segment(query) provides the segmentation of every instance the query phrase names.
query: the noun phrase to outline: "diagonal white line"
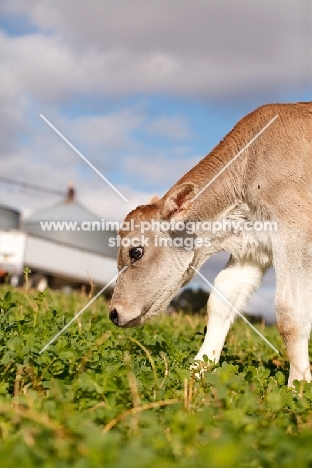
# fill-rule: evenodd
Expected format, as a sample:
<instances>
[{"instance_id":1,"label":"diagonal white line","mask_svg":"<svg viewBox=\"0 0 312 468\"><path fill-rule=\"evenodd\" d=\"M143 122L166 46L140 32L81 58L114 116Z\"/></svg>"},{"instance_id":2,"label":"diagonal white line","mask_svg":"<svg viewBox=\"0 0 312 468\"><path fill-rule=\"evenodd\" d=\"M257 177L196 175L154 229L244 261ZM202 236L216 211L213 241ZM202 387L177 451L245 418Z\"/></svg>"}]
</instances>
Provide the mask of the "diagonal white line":
<instances>
[{"instance_id":1,"label":"diagonal white line","mask_svg":"<svg viewBox=\"0 0 312 468\"><path fill-rule=\"evenodd\" d=\"M110 186L124 201L129 202L113 184L95 167L82 153L78 151L76 147L71 143L69 141L61 132L54 127L50 121L41 114L40 115L40 116L57 134L75 151L92 169Z\"/></svg>"},{"instance_id":2,"label":"diagonal white line","mask_svg":"<svg viewBox=\"0 0 312 468\"><path fill-rule=\"evenodd\" d=\"M269 341L262 335L260 331L256 328L247 320L245 316L238 311L236 307L232 305L224 295L211 283L201 274L199 270L198 270L192 266L190 267L213 289L219 296L222 299L242 318L250 327L253 330L278 354L280 354L278 350Z\"/></svg>"},{"instance_id":3,"label":"diagonal white line","mask_svg":"<svg viewBox=\"0 0 312 468\"><path fill-rule=\"evenodd\" d=\"M237 159L259 136L278 118L278 115L274 115L276 116L270 120L249 142L224 166L195 196L191 199L191 203L192 202L202 194L219 176Z\"/></svg>"},{"instance_id":4,"label":"diagonal white line","mask_svg":"<svg viewBox=\"0 0 312 468\"><path fill-rule=\"evenodd\" d=\"M101 295L104 290L108 288L118 277L127 267L126 265L110 282L106 284L96 296L90 300L88 304L87 304L63 327L63 329L58 332L42 349L39 353L41 355L58 337L76 320L89 306L90 305Z\"/></svg>"}]
</instances>

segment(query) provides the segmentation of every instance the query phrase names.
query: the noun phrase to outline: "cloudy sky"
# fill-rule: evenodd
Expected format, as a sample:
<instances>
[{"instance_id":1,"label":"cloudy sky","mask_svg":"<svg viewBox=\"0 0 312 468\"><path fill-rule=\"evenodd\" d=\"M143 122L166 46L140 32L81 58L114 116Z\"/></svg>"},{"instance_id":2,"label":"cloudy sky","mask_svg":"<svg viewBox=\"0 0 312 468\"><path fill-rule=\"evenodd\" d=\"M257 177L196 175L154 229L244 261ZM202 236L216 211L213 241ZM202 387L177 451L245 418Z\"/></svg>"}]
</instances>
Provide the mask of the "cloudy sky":
<instances>
[{"instance_id":1,"label":"cloudy sky","mask_svg":"<svg viewBox=\"0 0 312 468\"><path fill-rule=\"evenodd\" d=\"M12 0L0 3L1 23L0 115L1 175L65 191L68 181L73 181L77 189L79 200L95 213L106 219L122 219L131 208L147 201L152 194L162 195L182 175L211 150L241 117L258 106L268 102L293 102L312 99L312 0L113 0ZM38 209L57 202L57 198L0 183L0 203L19 208L25 216ZM78 156L41 118L41 113L49 120L130 200L127 204L95 173ZM261 290L251 301L250 310L270 314L273 309L273 291L274 275L270 271ZM223 256L208 262L203 271L211 282L224 261Z\"/></svg>"}]
</instances>

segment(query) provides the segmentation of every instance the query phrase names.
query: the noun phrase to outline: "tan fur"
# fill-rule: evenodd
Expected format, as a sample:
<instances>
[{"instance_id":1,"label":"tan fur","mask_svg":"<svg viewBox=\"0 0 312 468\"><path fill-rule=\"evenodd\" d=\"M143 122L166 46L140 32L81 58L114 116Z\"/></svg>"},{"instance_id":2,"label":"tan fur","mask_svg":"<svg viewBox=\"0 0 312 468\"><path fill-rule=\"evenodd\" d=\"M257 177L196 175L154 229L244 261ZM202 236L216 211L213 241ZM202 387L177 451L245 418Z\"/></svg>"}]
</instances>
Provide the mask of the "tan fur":
<instances>
[{"instance_id":1,"label":"tan fur","mask_svg":"<svg viewBox=\"0 0 312 468\"><path fill-rule=\"evenodd\" d=\"M269 266L275 265L277 286L275 302L278 326L287 347L290 363L289 386L296 379L311 380L308 346L312 316L312 103L266 105L256 110L239 121L232 131L200 162L186 174L160 199L153 199L151 204L138 207L127 216L126 220L134 219L138 222L152 220L216 221L221 219L256 221L270 220L278 222L278 232L219 232L214 235L212 245L187 251L178 248L149 246L145 248L143 257L135 263L130 262L129 249L121 247L118 256L118 267L128 266L127 270L119 277L110 306L118 312L118 326L134 326L140 324L166 306L181 286L191 279L194 273L191 267L199 268L213 253L224 250L231 253L231 260L216 282L217 286L237 309L243 310L253 290L259 286L263 274ZM207 334L203 345L196 358L201 359L204 354L217 362L228 330L235 315L231 309L212 293L208 302L209 317ZM275 115L279 116L202 194L191 203L193 196L207 184ZM167 239L174 234L155 231L149 233L152 240L159 236ZM140 233L136 230L129 232L120 232L123 238L136 236ZM205 234L199 230L196 236Z\"/></svg>"},{"instance_id":2,"label":"tan fur","mask_svg":"<svg viewBox=\"0 0 312 468\"><path fill-rule=\"evenodd\" d=\"M158 195L153 195L148 203L149 204L153 204L159 201L160 199Z\"/></svg>"}]
</instances>

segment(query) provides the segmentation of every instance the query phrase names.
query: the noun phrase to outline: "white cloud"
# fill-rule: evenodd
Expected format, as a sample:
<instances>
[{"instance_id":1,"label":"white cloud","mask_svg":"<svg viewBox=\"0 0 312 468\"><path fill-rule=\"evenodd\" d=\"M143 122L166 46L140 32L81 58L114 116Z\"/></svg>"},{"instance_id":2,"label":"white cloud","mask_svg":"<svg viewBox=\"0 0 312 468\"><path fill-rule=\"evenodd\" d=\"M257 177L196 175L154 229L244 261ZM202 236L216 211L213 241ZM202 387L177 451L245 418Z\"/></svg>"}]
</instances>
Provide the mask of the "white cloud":
<instances>
[{"instance_id":1,"label":"white cloud","mask_svg":"<svg viewBox=\"0 0 312 468\"><path fill-rule=\"evenodd\" d=\"M5 52L2 58L2 71L1 75L2 93L9 93L12 100L22 93L46 102L61 101L68 98L78 92L92 93L97 91L101 79L100 75L101 69L98 69L98 57L91 50L86 52L81 56L78 50L70 48L58 35L31 34L18 37L5 36L2 32L0 36L1 48Z\"/></svg>"},{"instance_id":2,"label":"white cloud","mask_svg":"<svg viewBox=\"0 0 312 468\"><path fill-rule=\"evenodd\" d=\"M162 116L154 120L147 125L147 131L152 134L174 140L185 140L191 137L192 133L187 120L184 116L180 115L171 117L166 116Z\"/></svg>"},{"instance_id":3,"label":"white cloud","mask_svg":"<svg viewBox=\"0 0 312 468\"><path fill-rule=\"evenodd\" d=\"M32 212L58 202L61 198L32 191L27 188L27 182L63 191L65 196L68 182L73 181L77 191L77 196L80 201L97 214L108 219L122 220L129 211L139 205L147 202L153 193L132 186L131 171L127 179L127 168L122 166L122 160L127 157L127 152L134 149L139 144L132 137L131 132L139 127L144 116L143 112L134 107L100 116L85 116L74 119L70 119L58 114L56 110L50 109L47 116L53 125L63 133L118 189L131 203L126 203L71 148L39 117L39 112L35 106L31 112L37 119L36 123L28 123L27 143L20 141L10 147L9 140L5 138L6 146L6 151L1 154L1 175L25 182L25 187L17 188L3 184L0 185L0 203L20 209L26 217ZM127 185L115 180L114 171L125 174Z\"/></svg>"},{"instance_id":4,"label":"white cloud","mask_svg":"<svg viewBox=\"0 0 312 468\"><path fill-rule=\"evenodd\" d=\"M240 0L233 4L222 1L214 4L198 0L195 7L189 0L148 2L138 0L113 2L95 0L91 3L80 0L61 2L30 0L13 0L1 3L2 12L14 19L14 15L22 15L37 27L39 31L14 37L0 32L2 63L0 71L1 134L0 145L3 154L16 147L16 142L22 131L28 135L32 131L28 119L35 105L49 118L59 114L60 107L78 96L101 97L112 97L125 94L162 93L179 96L195 96L213 99L261 93L265 90L291 89L300 83L303 73L307 71L305 52L306 52L301 3L290 0L285 1L281 10L278 1L249 2ZM129 133L144 123L141 110L123 109L114 116L81 117L75 121L76 132L72 125L65 125L71 132L69 136L81 135L80 140L93 147L136 149ZM147 124L145 130L177 141L191 136L189 125L183 116L162 116Z\"/></svg>"},{"instance_id":5,"label":"white cloud","mask_svg":"<svg viewBox=\"0 0 312 468\"><path fill-rule=\"evenodd\" d=\"M175 95L202 96L212 99L255 93L275 91L287 87L292 90L307 78L310 48L308 44L312 39L304 29L304 1L285 0L281 10L279 0L238 1L234 4L223 1L213 3L197 0L195 4L185 0L167 2L163 0L149 2L137 0L130 2L123 0L117 2L72 0L61 2L30 0L12 0L1 7L8 12L22 13L39 28L39 32L19 37L1 37L6 72L3 78L9 90L21 89L40 99L50 101L67 99L80 92L92 95L108 96L126 93L170 93Z\"/></svg>"},{"instance_id":6,"label":"white cloud","mask_svg":"<svg viewBox=\"0 0 312 468\"><path fill-rule=\"evenodd\" d=\"M90 116L80 117L68 123L71 133L77 135L80 140L83 140L84 144L88 145L91 148L98 147L110 149L132 149L134 142L131 136L131 131L138 129L142 126L145 116L143 112L136 109L127 108L120 111L98 116Z\"/></svg>"},{"instance_id":7,"label":"white cloud","mask_svg":"<svg viewBox=\"0 0 312 468\"><path fill-rule=\"evenodd\" d=\"M141 156L129 156L124 162L124 169L126 173L128 173L133 183L140 182L147 182L152 186L159 185L167 190L176 182L201 159L197 156L191 156L186 159L177 158L172 156L168 150L167 154L158 154L158 151L148 150L146 156L149 161L148 165Z\"/></svg>"}]
</instances>

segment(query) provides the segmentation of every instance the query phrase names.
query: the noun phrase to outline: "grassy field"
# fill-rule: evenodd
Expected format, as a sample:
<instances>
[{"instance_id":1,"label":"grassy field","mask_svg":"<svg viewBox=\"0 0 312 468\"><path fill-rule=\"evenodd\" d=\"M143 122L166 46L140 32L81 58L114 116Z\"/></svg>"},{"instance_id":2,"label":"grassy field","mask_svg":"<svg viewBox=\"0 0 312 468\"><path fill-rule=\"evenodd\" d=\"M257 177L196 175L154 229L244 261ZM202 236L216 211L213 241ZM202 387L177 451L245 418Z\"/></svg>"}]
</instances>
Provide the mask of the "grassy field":
<instances>
[{"instance_id":1,"label":"grassy field","mask_svg":"<svg viewBox=\"0 0 312 468\"><path fill-rule=\"evenodd\" d=\"M229 334L220 365L206 372L201 380L193 381L188 369L203 339L204 318L179 315L163 315L145 324L143 328L122 330L115 327L108 320L107 303L101 297L52 345L41 356L38 351L89 301L86 296L55 293L18 292L0 288L0 368L0 468L15 467L106 468L233 467L312 467L312 386L299 384L295 393L285 386L288 370L287 360L277 355L239 319ZM262 327L262 331L283 354L284 347L275 327Z\"/></svg>"}]
</instances>

